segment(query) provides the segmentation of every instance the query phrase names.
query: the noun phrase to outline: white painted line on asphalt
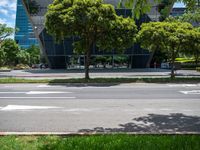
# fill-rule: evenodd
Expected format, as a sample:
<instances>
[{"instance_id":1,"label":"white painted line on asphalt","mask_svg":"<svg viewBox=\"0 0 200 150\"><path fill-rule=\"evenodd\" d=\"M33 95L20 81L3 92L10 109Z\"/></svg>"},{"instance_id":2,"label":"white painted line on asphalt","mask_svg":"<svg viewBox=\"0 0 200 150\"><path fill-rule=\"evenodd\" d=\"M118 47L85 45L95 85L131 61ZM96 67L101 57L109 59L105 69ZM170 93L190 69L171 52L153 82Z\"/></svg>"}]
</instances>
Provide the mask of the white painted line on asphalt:
<instances>
[{"instance_id":1,"label":"white painted line on asphalt","mask_svg":"<svg viewBox=\"0 0 200 150\"><path fill-rule=\"evenodd\" d=\"M77 97L0 97L0 99L74 99Z\"/></svg>"},{"instance_id":2,"label":"white painted line on asphalt","mask_svg":"<svg viewBox=\"0 0 200 150\"><path fill-rule=\"evenodd\" d=\"M192 90L190 91L179 91L182 93L187 95L188 94L200 94L200 90Z\"/></svg>"},{"instance_id":3,"label":"white painted line on asphalt","mask_svg":"<svg viewBox=\"0 0 200 150\"><path fill-rule=\"evenodd\" d=\"M0 109L2 111L8 111L23 110L28 110L43 109L53 109L60 108L62 107L48 106L34 106L20 105L7 105L7 106Z\"/></svg>"},{"instance_id":4,"label":"white painted line on asphalt","mask_svg":"<svg viewBox=\"0 0 200 150\"><path fill-rule=\"evenodd\" d=\"M0 94L22 94L27 92L0 92Z\"/></svg>"},{"instance_id":5,"label":"white painted line on asphalt","mask_svg":"<svg viewBox=\"0 0 200 150\"><path fill-rule=\"evenodd\" d=\"M23 93L31 95L29 94L60 94L67 93L71 93L73 92L68 92L54 91L32 91L28 92L0 92L0 94L23 94Z\"/></svg>"},{"instance_id":6,"label":"white painted line on asphalt","mask_svg":"<svg viewBox=\"0 0 200 150\"><path fill-rule=\"evenodd\" d=\"M73 92L68 92L54 91L29 91L31 92L27 92L25 93L30 95L33 94L33 95L36 94L58 94L67 93L71 93Z\"/></svg>"},{"instance_id":7,"label":"white painted line on asphalt","mask_svg":"<svg viewBox=\"0 0 200 150\"><path fill-rule=\"evenodd\" d=\"M68 86L64 84L62 85L38 85L37 88L63 88L76 89L82 89L83 87L76 86L78 87L74 86Z\"/></svg>"},{"instance_id":8,"label":"white painted line on asphalt","mask_svg":"<svg viewBox=\"0 0 200 150\"><path fill-rule=\"evenodd\" d=\"M73 112L85 112L96 111L98 109L95 109L91 108L93 109L87 108L74 108L70 109L66 109L62 111Z\"/></svg>"},{"instance_id":9,"label":"white painted line on asphalt","mask_svg":"<svg viewBox=\"0 0 200 150\"><path fill-rule=\"evenodd\" d=\"M195 87L199 85L196 84L166 84L170 87Z\"/></svg>"},{"instance_id":10,"label":"white painted line on asphalt","mask_svg":"<svg viewBox=\"0 0 200 150\"><path fill-rule=\"evenodd\" d=\"M50 87L54 87L56 86L46 85L38 85L37 87L47 88Z\"/></svg>"}]
</instances>

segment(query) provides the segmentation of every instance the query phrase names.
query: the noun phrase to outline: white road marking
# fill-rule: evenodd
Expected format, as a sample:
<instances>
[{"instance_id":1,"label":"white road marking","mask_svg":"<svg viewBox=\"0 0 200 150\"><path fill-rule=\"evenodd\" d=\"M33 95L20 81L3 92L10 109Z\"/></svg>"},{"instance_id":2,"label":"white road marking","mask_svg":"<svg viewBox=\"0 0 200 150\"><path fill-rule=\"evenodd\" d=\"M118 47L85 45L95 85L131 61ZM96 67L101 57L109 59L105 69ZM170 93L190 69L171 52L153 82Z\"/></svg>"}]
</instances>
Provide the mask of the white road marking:
<instances>
[{"instance_id":1,"label":"white road marking","mask_svg":"<svg viewBox=\"0 0 200 150\"><path fill-rule=\"evenodd\" d=\"M189 91L180 91L181 93L186 94L200 94L200 90L193 90Z\"/></svg>"},{"instance_id":2,"label":"white road marking","mask_svg":"<svg viewBox=\"0 0 200 150\"><path fill-rule=\"evenodd\" d=\"M166 84L170 87L195 87L199 85L196 84Z\"/></svg>"},{"instance_id":3,"label":"white road marking","mask_svg":"<svg viewBox=\"0 0 200 150\"><path fill-rule=\"evenodd\" d=\"M0 99L74 99L77 97L0 97Z\"/></svg>"},{"instance_id":4,"label":"white road marking","mask_svg":"<svg viewBox=\"0 0 200 150\"><path fill-rule=\"evenodd\" d=\"M55 91L30 91L28 92L0 92L0 94L24 94L22 93L26 94L30 94L28 95L33 94L58 94L67 93L71 93L73 92L69 92Z\"/></svg>"},{"instance_id":5,"label":"white road marking","mask_svg":"<svg viewBox=\"0 0 200 150\"><path fill-rule=\"evenodd\" d=\"M32 91L25 93L30 95L31 94L56 94L69 93L73 93L71 92L67 92L53 91Z\"/></svg>"},{"instance_id":6,"label":"white road marking","mask_svg":"<svg viewBox=\"0 0 200 150\"><path fill-rule=\"evenodd\" d=\"M69 86L65 85L67 86L57 85L39 85L36 87L41 88L63 88L67 89L65 88L76 89L81 89L84 87L80 87L78 86L79 87L73 86Z\"/></svg>"},{"instance_id":7,"label":"white road marking","mask_svg":"<svg viewBox=\"0 0 200 150\"><path fill-rule=\"evenodd\" d=\"M95 111L97 109L93 109L81 108L75 108L73 109L66 109L63 111L74 112L84 112Z\"/></svg>"},{"instance_id":8,"label":"white road marking","mask_svg":"<svg viewBox=\"0 0 200 150\"><path fill-rule=\"evenodd\" d=\"M48 88L48 87L52 87L54 86L46 85L39 85L36 87Z\"/></svg>"},{"instance_id":9,"label":"white road marking","mask_svg":"<svg viewBox=\"0 0 200 150\"><path fill-rule=\"evenodd\" d=\"M0 94L22 94L27 92L0 92Z\"/></svg>"},{"instance_id":10,"label":"white road marking","mask_svg":"<svg viewBox=\"0 0 200 150\"><path fill-rule=\"evenodd\" d=\"M2 111L8 111L23 110L28 110L43 109L51 109L60 108L62 107L48 106L33 106L19 105L7 105L7 106L0 109Z\"/></svg>"}]
</instances>

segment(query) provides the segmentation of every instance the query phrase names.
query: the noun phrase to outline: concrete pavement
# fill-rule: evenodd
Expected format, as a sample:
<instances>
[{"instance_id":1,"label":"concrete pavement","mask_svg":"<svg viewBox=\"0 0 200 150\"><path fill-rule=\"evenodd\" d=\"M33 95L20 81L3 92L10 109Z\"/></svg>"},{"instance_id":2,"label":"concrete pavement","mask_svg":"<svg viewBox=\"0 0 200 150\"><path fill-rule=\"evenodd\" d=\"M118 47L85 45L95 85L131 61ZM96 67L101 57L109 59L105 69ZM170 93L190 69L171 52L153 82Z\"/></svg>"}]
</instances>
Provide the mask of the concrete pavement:
<instances>
[{"instance_id":1,"label":"concrete pavement","mask_svg":"<svg viewBox=\"0 0 200 150\"><path fill-rule=\"evenodd\" d=\"M200 133L200 84L156 84L135 83L131 84L125 84L106 86L75 86L59 85L37 84L0 84L0 130L1 134L8 132L42 132L73 133L91 133L102 132L106 133L115 132L142 133Z\"/></svg>"},{"instance_id":2,"label":"concrete pavement","mask_svg":"<svg viewBox=\"0 0 200 150\"><path fill-rule=\"evenodd\" d=\"M84 70L53 70L47 69L39 70L35 69L37 70L14 70L10 72L0 72L0 78L9 77L23 78L34 79L47 79L76 78L83 78L84 76ZM91 77L94 78L104 77L107 78L126 78L145 77L169 77L170 75L170 70L162 69L91 69L90 74ZM200 77L200 72L198 72L194 70L180 70L176 71L177 76L186 77L190 76L191 77Z\"/></svg>"}]
</instances>

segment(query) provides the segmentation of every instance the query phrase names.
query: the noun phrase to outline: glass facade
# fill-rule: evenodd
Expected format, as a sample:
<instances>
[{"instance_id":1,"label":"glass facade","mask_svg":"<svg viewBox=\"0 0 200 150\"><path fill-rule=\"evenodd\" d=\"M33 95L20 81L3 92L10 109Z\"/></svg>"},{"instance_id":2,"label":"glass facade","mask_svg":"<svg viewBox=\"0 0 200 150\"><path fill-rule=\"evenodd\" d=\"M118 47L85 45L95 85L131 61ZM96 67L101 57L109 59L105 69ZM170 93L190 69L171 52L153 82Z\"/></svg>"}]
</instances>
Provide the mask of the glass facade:
<instances>
[{"instance_id":1,"label":"glass facade","mask_svg":"<svg viewBox=\"0 0 200 150\"><path fill-rule=\"evenodd\" d=\"M74 37L69 38L64 40L59 44L56 43L52 36L47 34L44 25L44 16L47 10L47 6L54 0L22 0L26 4L26 8L29 13L31 20L32 26L34 26L35 32L39 37L38 39L43 53L46 57L50 67L55 69L58 68L71 68L75 64L80 67L84 67L84 62L85 56L81 55L78 55L73 52L73 48L72 44L75 39ZM94 46L92 53L92 59L96 59L102 57L107 58L107 66L117 66L116 59L119 58L127 61L123 65L130 68L146 68L151 61L151 55L148 50L141 49L139 45L135 44L130 48L126 50L123 54L116 53L115 49L110 51L111 52L106 52L99 49ZM153 6L151 11L146 15L145 15L135 23L139 26L142 22L157 21L159 17L159 14L156 6ZM129 16L132 14L130 9L116 9L116 12L118 15ZM106 2L118 5L119 0L107 0ZM95 64L91 66L98 66L98 64ZM34 8L33 6L34 3Z\"/></svg>"},{"instance_id":2,"label":"glass facade","mask_svg":"<svg viewBox=\"0 0 200 150\"><path fill-rule=\"evenodd\" d=\"M36 37L35 39L35 33L34 35L33 29L26 12L22 4L22 0L17 0L17 6L16 21L16 25L15 25L18 30L15 34L15 40L19 45L19 46L23 48L27 48L31 46L32 45L38 45L38 41Z\"/></svg>"}]
</instances>

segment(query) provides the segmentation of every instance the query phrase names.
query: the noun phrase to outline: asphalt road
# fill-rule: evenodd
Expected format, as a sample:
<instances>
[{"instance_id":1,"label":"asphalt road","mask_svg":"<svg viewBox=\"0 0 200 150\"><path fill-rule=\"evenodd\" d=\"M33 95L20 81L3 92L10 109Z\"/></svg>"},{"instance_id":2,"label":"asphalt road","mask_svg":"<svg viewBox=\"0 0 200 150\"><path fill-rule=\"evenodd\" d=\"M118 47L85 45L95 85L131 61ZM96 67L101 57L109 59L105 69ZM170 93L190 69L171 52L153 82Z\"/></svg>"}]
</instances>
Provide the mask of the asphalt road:
<instances>
[{"instance_id":1,"label":"asphalt road","mask_svg":"<svg viewBox=\"0 0 200 150\"><path fill-rule=\"evenodd\" d=\"M0 133L9 132L64 132L71 133L94 132L130 132L161 133L200 133L200 84L157 84L135 83L133 84L126 84L106 86L80 86L58 85L36 84L0 84Z\"/></svg>"}]
</instances>

